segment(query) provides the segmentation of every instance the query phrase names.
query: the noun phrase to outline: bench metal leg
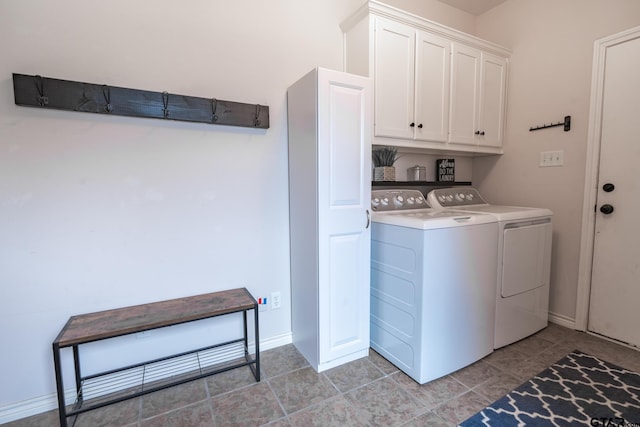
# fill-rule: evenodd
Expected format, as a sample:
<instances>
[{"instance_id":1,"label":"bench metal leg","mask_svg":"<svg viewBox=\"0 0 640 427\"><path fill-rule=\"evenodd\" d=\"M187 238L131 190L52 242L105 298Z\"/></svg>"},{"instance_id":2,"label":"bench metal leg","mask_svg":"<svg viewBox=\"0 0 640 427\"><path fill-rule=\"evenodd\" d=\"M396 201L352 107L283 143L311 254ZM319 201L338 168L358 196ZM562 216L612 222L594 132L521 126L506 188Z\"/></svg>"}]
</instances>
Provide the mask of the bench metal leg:
<instances>
[{"instance_id":1,"label":"bench metal leg","mask_svg":"<svg viewBox=\"0 0 640 427\"><path fill-rule=\"evenodd\" d=\"M255 354L256 366L255 364L256 370L256 379L258 383L260 380L260 361L259 338L259 326L258 313L258 309L257 304L254 308L255 330Z\"/></svg>"},{"instance_id":2,"label":"bench metal leg","mask_svg":"<svg viewBox=\"0 0 640 427\"><path fill-rule=\"evenodd\" d=\"M67 427L66 405L65 402L64 389L62 376L60 356L60 348L55 342L53 345L53 353L56 383L57 396L58 400L59 413L60 427Z\"/></svg>"}]
</instances>

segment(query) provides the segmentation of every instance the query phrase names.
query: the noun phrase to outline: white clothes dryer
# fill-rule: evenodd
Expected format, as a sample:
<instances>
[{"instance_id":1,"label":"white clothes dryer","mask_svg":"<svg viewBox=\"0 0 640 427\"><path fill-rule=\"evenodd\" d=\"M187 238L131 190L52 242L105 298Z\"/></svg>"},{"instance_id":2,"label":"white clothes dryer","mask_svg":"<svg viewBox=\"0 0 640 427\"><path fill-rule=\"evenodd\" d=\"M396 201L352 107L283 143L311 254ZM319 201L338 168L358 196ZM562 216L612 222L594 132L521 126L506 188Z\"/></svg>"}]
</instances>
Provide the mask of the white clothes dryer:
<instances>
[{"instance_id":1,"label":"white clothes dryer","mask_svg":"<svg viewBox=\"0 0 640 427\"><path fill-rule=\"evenodd\" d=\"M479 360L493 351L496 272L497 221L492 215L441 211L428 208L422 193L417 190L373 190L372 195L371 299L370 344L372 348L420 384L439 378Z\"/></svg>"},{"instance_id":2,"label":"white clothes dryer","mask_svg":"<svg viewBox=\"0 0 640 427\"><path fill-rule=\"evenodd\" d=\"M474 187L458 187L456 188L436 189L429 192L427 196L428 203L435 209L459 212L469 212L490 214L498 220L498 252L494 348L497 349L527 337L548 326L549 294L552 236L552 210L540 208L493 205L486 202Z\"/></svg>"}]
</instances>

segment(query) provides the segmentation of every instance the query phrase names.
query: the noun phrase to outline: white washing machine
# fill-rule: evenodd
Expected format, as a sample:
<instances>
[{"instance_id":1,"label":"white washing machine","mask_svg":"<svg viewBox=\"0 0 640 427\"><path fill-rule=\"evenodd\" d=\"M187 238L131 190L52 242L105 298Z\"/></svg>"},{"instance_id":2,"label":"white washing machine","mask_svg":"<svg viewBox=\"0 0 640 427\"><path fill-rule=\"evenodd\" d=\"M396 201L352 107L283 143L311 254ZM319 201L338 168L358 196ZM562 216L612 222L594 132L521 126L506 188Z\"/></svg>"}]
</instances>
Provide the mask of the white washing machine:
<instances>
[{"instance_id":1,"label":"white washing machine","mask_svg":"<svg viewBox=\"0 0 640 427\"><path fill-rule=\"evenodd\" d=\"M548 323L549 292L552 234L552 213L549 209L539 208L492 205L487 203L475 188L467 187L431 190L426 197L431 207L464 213L472 212L489 214L495 217L499 222L497 287L496 292L495 335L494 349L499 348L520 340L546 327Z\"/></svg>"},{"instance_id":2,"label":"white washing machine","mask_svg":"<svg viewBox=\"0 0 640 427\"><path fill-rule=\"evenodd\" d=\"M370 344L373 349L421 384L451 373L484 357L493 351L496 272L498 224L492 215L441 211L428 208L422 193L417 190L373 190L372 194L371 267L371 313Z\"/></svg>"}]
</instances>

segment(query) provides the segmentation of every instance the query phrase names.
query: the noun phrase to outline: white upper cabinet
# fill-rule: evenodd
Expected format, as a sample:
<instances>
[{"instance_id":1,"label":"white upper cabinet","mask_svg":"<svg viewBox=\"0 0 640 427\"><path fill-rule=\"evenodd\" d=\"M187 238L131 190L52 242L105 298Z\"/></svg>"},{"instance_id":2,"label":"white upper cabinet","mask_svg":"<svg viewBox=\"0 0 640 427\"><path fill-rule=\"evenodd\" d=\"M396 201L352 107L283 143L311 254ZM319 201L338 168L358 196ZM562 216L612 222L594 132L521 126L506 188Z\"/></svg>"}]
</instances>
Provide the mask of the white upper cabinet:
<instances>
[{"instance_id":1,"label":"white upper cabinet","mask_svg":"<svg viewBox=\"0 0 640 427\"><path fill-rule=\"evenodd\" d=\"M507 60L503 57L484 52L482 53L480 95L479 122L483 138L478 141L478 145L489 147L502 147L502 140L505 122L506 104L506 96Z\"/></svg>"},{"instance_id":2,"label":"white upper cabinet","mask_svg":"<svg viewBox=\"0 0 640 427\"><path fill-rule=\"evenodd\" d=\"M446 39L424 32L419 32L416 41L416 69L415 74L416 90L415 113L415 139L419 140L445 142L448 136L448 129L450 93L450 49L451 43Z\"/></svg>"},{"instance_id":3,"label":"white upper cabinet","mask_svg":"<svg viewBox=\"0 0 640 427\"><path fill-rule=\"evenodd\" d=\"M375 93L375 136L392 137L418 140L447 141L447 135L449 95L449 62L450 42L444 39L415 29L400 23L382 18L377 18L375 24L375 53L374 57Z\"/></svg>"},{"instance_id":4,"label":"white upper cabinet","mask_svg":"<svg viewBox=\"0 0 640 427\"><path fill-rule=\"evenodd\" d=\"M451 107L449 126L449 142L456 144L476 145L482 147L488 147L501 148L504 123L505 105L506 71L507 64L506 59L465 45L454 43L452 50Z\"/></svg>"},{"instance_id":5,"label":"white upper cabinet","mask_svg":"<svg viewBox=\"0 0 640 427\"><path fill-rule=\"evenodd\" d=\"M426 149L432 151L454 151L472 154L501 154L504 124L509 51L497 45L375 1L370 0L342 24L345 44L345 71L372 77L374 82L374 144Z\"/></svg>"},{"instance_id":6,"label":"white upper cabinet","mask_svg":"<svg viewBox=\"0 0 640 427\"><path fill-rule=\"evenodd\" d=\"M374 67L376 77L374 84L375 111L374 130L376 136L406 138L411 139L414 135L414 128L410 127L410 123L414 122L414 101L415 93L414 86L415 50L416 30L401 24L380 18L376 20L375 39L376 50Z\"/></svg>"}]
</instances>

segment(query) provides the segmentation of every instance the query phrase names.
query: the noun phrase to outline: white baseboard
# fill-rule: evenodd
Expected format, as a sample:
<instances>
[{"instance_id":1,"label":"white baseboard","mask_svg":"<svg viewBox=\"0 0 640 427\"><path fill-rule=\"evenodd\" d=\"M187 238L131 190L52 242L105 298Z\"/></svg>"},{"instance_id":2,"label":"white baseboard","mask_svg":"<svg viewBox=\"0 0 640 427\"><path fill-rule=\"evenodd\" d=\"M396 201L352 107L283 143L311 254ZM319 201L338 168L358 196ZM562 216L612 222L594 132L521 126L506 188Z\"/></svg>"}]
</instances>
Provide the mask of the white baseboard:
<instances>
[{"instance_id":1,"label":"white baseboard","mask_svg":"<svg viewBox=\"0 0 640 427\"><path fill-rule=\"evenodd\" d=\"M52 393L47 395L36 397L32 399L14 403L0 407L0 424L6 423L50 411L58 408L57 393ZM260 341L260 350L261 352L292 343L292 333L286 333ZM75 397L75 392L73 388L65 390L65 395L67 402L72 401ZM255 345L250 342L249 347L250 353L255 353Z\"/></svg>"},{"instance_id":2,"label":"white baseboard","mask_svg":"<svg viewBox=\"0 0 640 427\"><path fill-rule=\"evenodd\" d=\"M46 412L55 409L57 409L58 405L56 393L46 395L0 407L0 424L9 422ZM70 396L66 396L71 400L73 393L73 391Z\"/></svg>"},{"instance_id":3,"label":"white baseboard","mask_svg":"<svg viewBox=\"0 0 640 427\"><path fill-rule=\"evenodd\" d=\"M549 313L549 322L571 329L576 330L576 323L575 319L562 315L550 312Z\"/></svg>"},{"instance_id":4,"label":"white baseboard","mask_svg":"<svg viewBox=\"0 0 640 427\"><path fill-rule=\"evenodd\" d=\"M264 351L292 343L292 332L287 333L272 337L266 340L260 340L260 352ZM250 351L255 353L255 347L249 344Z\"/></svg>"}]
</instances>

